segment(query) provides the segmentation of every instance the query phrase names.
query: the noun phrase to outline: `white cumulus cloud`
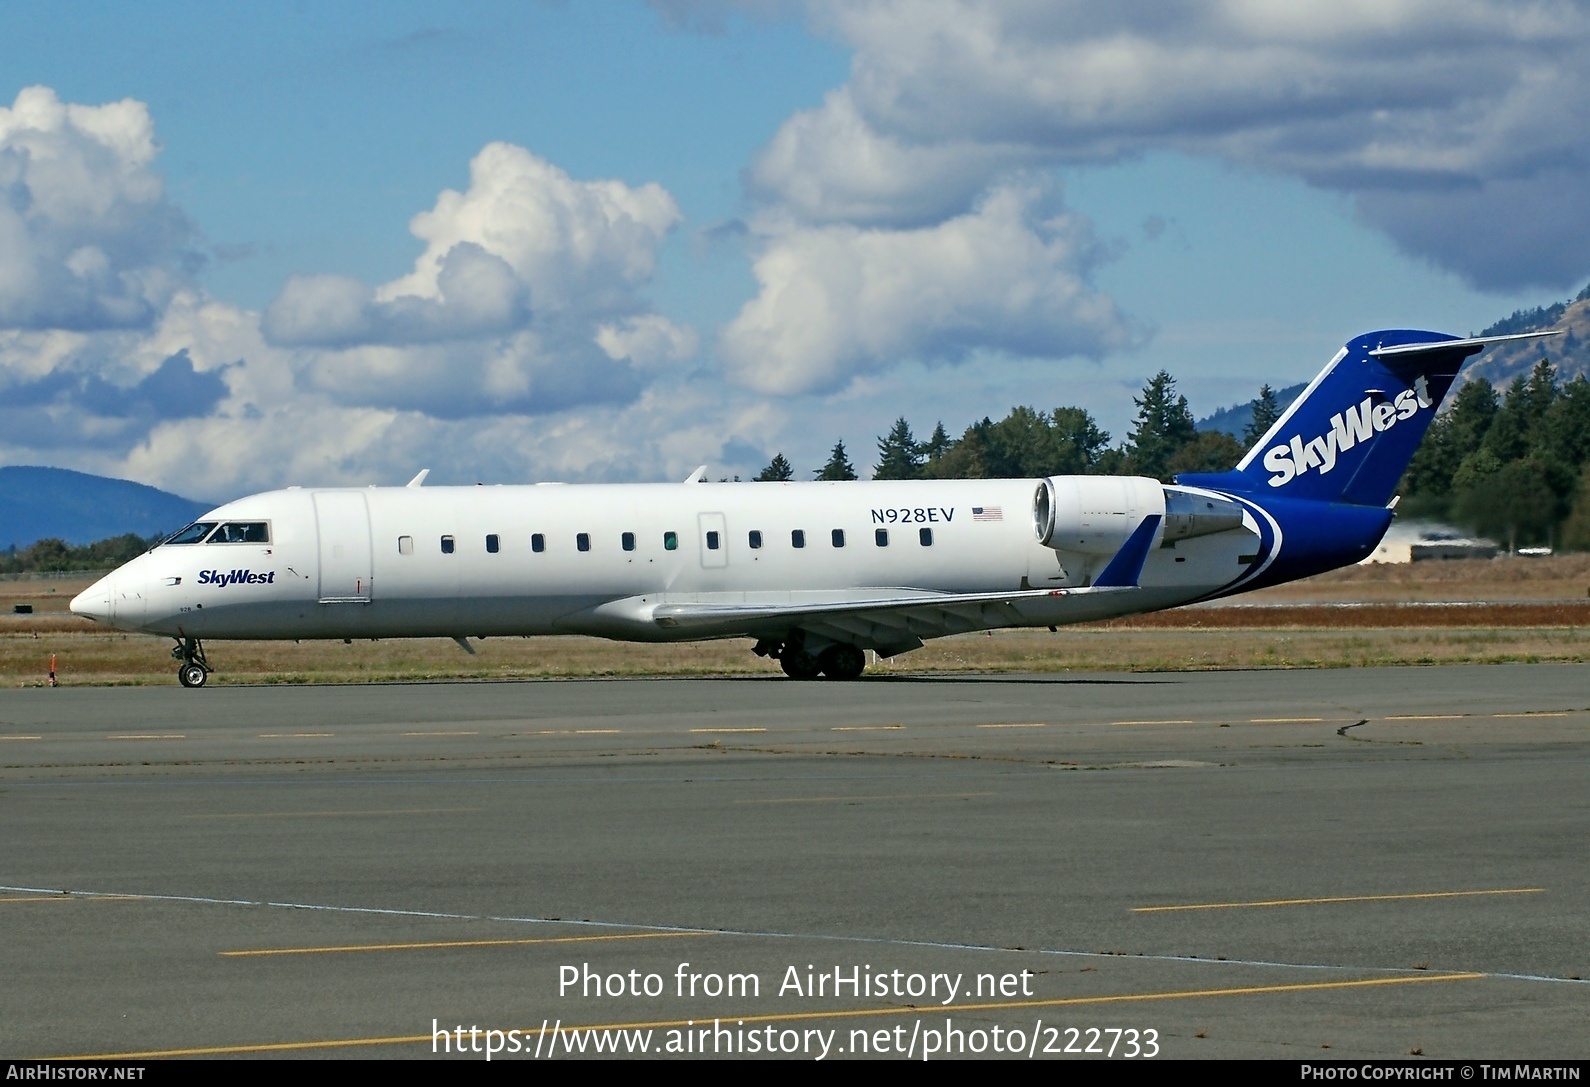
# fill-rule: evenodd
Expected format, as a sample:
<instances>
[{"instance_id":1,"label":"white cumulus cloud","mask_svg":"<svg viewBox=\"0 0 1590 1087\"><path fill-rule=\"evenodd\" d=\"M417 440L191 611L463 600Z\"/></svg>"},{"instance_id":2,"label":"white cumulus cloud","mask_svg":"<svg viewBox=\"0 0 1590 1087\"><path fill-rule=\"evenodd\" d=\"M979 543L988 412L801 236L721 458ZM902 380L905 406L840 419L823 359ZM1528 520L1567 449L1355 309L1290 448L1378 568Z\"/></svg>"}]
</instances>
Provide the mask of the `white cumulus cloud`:
<instances>
[{"instance_id":1,"label":"white cumulus cloud","mask_svg":"<svg viewBox=\"0 0 1590 1087\"><path fill-rule=\"evenodd\" d=\"M840 388L858 373L886 368L908 358L955 359L978 347L1048 358L1081 355L1096 356L1127 345L1133 336L1113 301L1088 285L1088 273L1102 255L1087 221L1057 208L1034 187L1011 184L995 188L973 211L933 226L899 230L836 225L780 228L767 237L753 267L761 290L722 332L718 350L730 375L744 386L770 393L826 392Z\"/></svg>"},{"instance_id":2,"label":"white cumulus cloud","mask_svg":"<svg viewBox=\"0 0 1590 1087\"><path fill-rule=\"evenodd\" d=\"M413 216L409 229L427 245L410 274L372 289L342 277L320 275L293 277L266 312L265 330L275 343L343 347L355 343L414 343L471 338L502 332L540 317L589 317L633 313L642 308L634 292L654 274L659 246L682 216L670 193L653 182L635 188L616 180L581 181L521 147L493 142L471 161L468 191L443 190L432 209Z\"/></svg>"},{"instance_id":3,"label":"white cumulus cloud","mask_svg":"<svg viewBox=\"0 0 1590 1087\"><path fill-rule=\"evenodd\" d=\"M10 108L0 106L0 329L58 329L89 330L148 326L187 277L186 266L193 258L186 246L192 231L187 219L165 199L161 177L150 169L157 150L147 107L131 99L96 107L62 103L52 89L35 85L21 91Z\"/></svg>"},{"instance_id":4,"label":"white cumulus cloud","mask_svg":"<svg viewBox=\"0 0 1590 1087\"><path fill-rule=\"evenodd\" d=\"M692 328L675 324L659 314L646 314L599 326L595 342L614 360L627 359L643 369L656 369L691 358L699 351L699 338Z\"/></svg>"},{"instance_id":5,"label":"white cumulus cloud","mask_svg":"<svg viewBox=\"0 0 1590 1087\"><path fill-rule=\"evenodd\" d=\"M635 187L613 180L581 181L521 147L493 142L474 157L467 191L444 190L431 208L410 220L410 231L427 245L408 275L375 287L342 276L310 275L291 277L264 314L262 328L272 346L297 349L294 362L304 384L344 404L419 411L446 418L501 412L546 412L634 397L645 382L641 374L694 355L699 343L693 331L651 312L638 292L655 273L658 249L681 217L675 200L655 182Z\"/></svg>"}]
</instances>

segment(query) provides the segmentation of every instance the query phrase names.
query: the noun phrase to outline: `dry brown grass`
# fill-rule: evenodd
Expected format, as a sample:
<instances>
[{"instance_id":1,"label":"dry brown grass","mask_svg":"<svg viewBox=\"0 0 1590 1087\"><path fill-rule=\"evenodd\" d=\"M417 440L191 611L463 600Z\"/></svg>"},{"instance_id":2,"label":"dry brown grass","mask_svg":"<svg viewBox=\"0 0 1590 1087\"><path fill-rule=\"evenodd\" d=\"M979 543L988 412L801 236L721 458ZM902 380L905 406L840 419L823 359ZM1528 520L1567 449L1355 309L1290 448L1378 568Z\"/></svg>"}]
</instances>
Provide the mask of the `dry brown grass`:
<instances>
[{"instance_id":1,"label":"dry brown grass","mask_svg":"<svg viewBox=\"0 0 1590 1087\"><path fill-rule=\"evenodd\" d=\"M1496 558L1353 566L1240 597L1244 603L1384 601L1461 601L1590 600L1590 553L1530 559L1503 557Z\"/></svg>"},{"instance_id":2,"label":"dry brown grass","mask_svg":"<svg viewBox=\"0 0 1590 1087\"><path fill-rule=\"evenodd\" d=\"M1491 560L1353 568L1224 602L1050 632L1002 631L939 640L912 654L872 664L875 673L958 672L1048 672L1557 661L1590 660L1590 555L1537 560ZM639 646L569 637L489 639L468 656L451 641L432 639L371 642L218 642L210 645L216 683L370 682L401 680L673 675L678 676L776 674L777 664L752 656L745 641ZM0 581L0 686L43 684L53 655L63 685L172 683L175 666L160 638L112 633L69 615L66 604L87 580ZM34 615L12 615L15 603L33 604Z\"/></svg>"}]
</instances>

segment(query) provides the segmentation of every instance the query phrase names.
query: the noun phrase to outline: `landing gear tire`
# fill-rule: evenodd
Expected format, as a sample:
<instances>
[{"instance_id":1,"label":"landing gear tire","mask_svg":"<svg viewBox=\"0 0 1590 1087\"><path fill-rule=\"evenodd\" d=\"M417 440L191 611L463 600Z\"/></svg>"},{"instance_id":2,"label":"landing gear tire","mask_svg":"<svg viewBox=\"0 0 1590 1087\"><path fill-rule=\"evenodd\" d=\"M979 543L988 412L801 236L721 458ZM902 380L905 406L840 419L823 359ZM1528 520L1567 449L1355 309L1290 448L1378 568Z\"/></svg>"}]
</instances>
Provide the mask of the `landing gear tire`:
<instances>
[{"instance_id":1,"label":"landing gear tire","mask_svg":"<svg viewBox=\"0 0 1590 1087\"><path fill-rule=\"evenodd\" d=\"M210 671L201 642L195 638L180 638L170 654L180 662L177 674L180 684L187 688L198 688L205 685Z\"/></svg>"},{"instance_id":2,"label":"landing gear tire","mask_svg":"<svg viewBox=\"0 0 1590 1087\"><path fill-rule=\"evenodd\" d=\"M781 668L789 678L800 680L808 680L816 678L822 669L818 659L804 652L792 652L787 650L779 657Z\"/></svg>"},{"instance_id":3,"label":"landing gear tire","mask_svg":"<svg viewBox=\"0 0 1590 1087\"><path fill-rule=\"evenodd\" d=\"M820 669L825 677L836 680L855 680L861 676L865 668L866 660L864 652L855 646L844 644L836 644L825 649L818 659Z\"/></svg>"}]
</instances>

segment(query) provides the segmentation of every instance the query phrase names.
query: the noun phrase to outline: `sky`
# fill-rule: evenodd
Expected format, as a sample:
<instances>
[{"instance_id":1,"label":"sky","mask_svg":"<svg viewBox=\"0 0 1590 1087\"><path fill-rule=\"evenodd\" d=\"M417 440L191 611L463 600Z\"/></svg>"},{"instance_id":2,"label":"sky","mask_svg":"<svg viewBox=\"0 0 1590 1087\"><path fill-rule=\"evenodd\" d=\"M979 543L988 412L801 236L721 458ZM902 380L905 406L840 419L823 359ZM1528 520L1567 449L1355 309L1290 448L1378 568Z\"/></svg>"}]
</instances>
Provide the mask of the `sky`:
<instances>
[{"instance_id":1,"label":"sky","mask_svg":"<svg viewBox=\"0 0 1590 1087\"><path fill-rule=\"evenodd\" d=\"M1513 311L1576 294L1590 273L1590 5L1570 0L1231 0L1183 4L1030 0L658 0L654 3L31 4L0 0L0 464L73 467L218 501L282 485L399 484L424 467L436 483L682 479L704 462L713 476L753 475L780 451L808 476L840 439L862 469L898 415L924 436L940 420L952 434L1018 404L1085 407L1120 441L1146 378L1167 369L1199 415L1311 377L1350 336L1386 326L1470 333Z\"/></svg>"}]
</instances>

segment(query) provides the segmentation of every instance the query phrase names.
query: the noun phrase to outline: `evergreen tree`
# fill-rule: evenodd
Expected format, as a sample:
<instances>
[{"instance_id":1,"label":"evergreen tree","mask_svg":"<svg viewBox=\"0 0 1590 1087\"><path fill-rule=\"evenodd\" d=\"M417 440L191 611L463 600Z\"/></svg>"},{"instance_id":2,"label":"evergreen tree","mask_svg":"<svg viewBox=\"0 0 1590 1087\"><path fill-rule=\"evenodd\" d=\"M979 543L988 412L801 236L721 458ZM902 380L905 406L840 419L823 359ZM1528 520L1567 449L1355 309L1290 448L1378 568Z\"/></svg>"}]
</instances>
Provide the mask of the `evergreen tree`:
<instances>
[{"instance_id":1,"label":"evergreen tree","mask_svg":"<svg viewBox=\"0 0 1590 1087\"><path fill-rule=\"evenodd\" d=\"M1521 374L1511 383L1503 403L1483 441L1483 446L1504 464L1521 459L1531 453L1547 413L1556 399L1558 392L1555 369L1548 360L1541 359L1526 378Z\"/></svg>"},{"instance_id":2,"label":"evergreen tree","mask_svg":"<svg viewBox=\"0 0 1590 1087\"><path fill-rule=\"evenodd\" d=\"M925 467L924 472L932 478L990 478L992 474L989 463L989 434L995 425L990 418L986 417L968 428L960 439L950 443L944 453L929 462Z\"/></svg>"},{"instance_id":3,"label":"evergreen tree","mask_svg":"<svg viewBox=\"0 0 1590 1087\"><path fill-rule=\"evenodd\" d=\"M1280 417L1281 411L1274 390L1267 383L1262 385L1258 398L1253 403L1253 416L1242 437L1243 446L1252 447L1263 437Z\"/></svg>"},{"instance_id":4,"label":"evergreen tree","mask_svg":"<svg viewBox=\"0 0 1590 1087\"><path fill-rule=\"evenodd\" d=\"M774 455L770 463L755 479L755 481L787 481L793 478L794 472L793 467L780 451Z\"/></svg>"},{"instance_id":5,"label":"evergreen tree","mask_svg":"<svg viewBox=\"0 0 1590 1087\"><path fill-rule=\"evenodd\" d=\"M1562 527L1560 539L1563 546L1571 550L1590 551L1590 468L1586 468L1581 477L1570 514Z\"/></svg>"},{"instance_id":6,"label":"evergreen tree","mask_svg":"<svg viewBox=\"0 0 1590 1087\"><path fill-rule=\"evenodd\" d=\"M1558 497L1548 482L1544 466L1532 459L1522 459L1501 466L1460 493L1454 505L1455 516L1492 538L1505 539L1510 551L1521 542L1545 541L1560 516ZM1488 451L1481 449L1475 457L1489 457Z\"/></svg>"},{"instance_id":7,"label":"evergreen tree","mask_svg":"<svg viewBox=\"0 0 1590 1087\"><path fill-rule=\"evenodd\" d=\"M1004 419L985 428L982 435L986 438L985 466L990 478L1018 478L1048 474L1042 467L1053 458L1050 450L1052 435L1048 416L1028 406L1014 407Z\"/></svg>"},{"instance_id":8,"label":"evergreen tree","mask_svg":"<svg viewBox=\"0 0 1590 1087\"><path fill-rule=\"evenodd\" d=\"M927 442L919 446L919 452L925 460L923 474L930 476L934 475L931 466L946 454L954 443L945 430L943 423L939 421L936 425L932 435Z\"/></svg>"},{"instance_id":9,"label":"evergreen tree","mask_svg":"<svg viewBox=\"0 0 1590 1087\"><path fill-rule=\"evenodd\" d=\"M81 546L72 546L57 538L44 538L20 550L14 546L0 554L0 573L47 572L108 569L116 567L141 555L159 539L146 540L133 534L126 534Z\"/></svg>"},{"instance_id":10,"label":"evergreen tree","mask_svg":"<svg viewBox=\"0 0 1590 1087\"><path fill-rule=\"evenodd\" d=\"M853 466L847 456L842 439L836 443L826 464L814 474L818 481L855 481L857 477Z\"/></svg>"},{"instance_id":11,"label":"evergreen tree","mask_svg":"<svg viewBox=\"0 0 1590 1087\"><path fill-rule=\"evenodd\" d=\"M903 416L896 421L889 434L879 439L878 446L880 459L872 477L876 480L895 480L919 478L922 461L920 451L906 420Z\"/></svg>"},{"instance_id":12,"label":"evergreen tree","mask_svg":"<svg viewBox=\"0 0 1590 1087\"><path fill-rule=\"evenodd\" d=\"M1170 459L1167 468L1170 478L1185 472L1222 472L1233 469L1246 450L1236 439L1222 430L1197 431L1194 440L1181 447Z\"/></svg>"},{"instance_id":13,"label":"evergreen tree","mask_svg":"<svg viewBox=\"0 0 1590 1087\"><path fill-rule=\"evenodd\" d=\"M1168 479L1171 458L1183 447L1195 440L1197 432L1186 398L1175 393L1175 380L1162 369L1144 387L1142 396L1133 399L1139 410L1126 447L1125 466L1129 472L1157 479Z\"/></svg>"},{"instance_id":14,"label":"evergreen tree","mask_svg":"<svg viewBox=\"0 0 1590 1087\"><path fill-rule=\"evenodd\" d=\"M1536 450L1548 463L1575 476L1590 460L1590 383L1583 375L1579 375L1562 387L1556 398L1544 414L1535 441Z\"/></svg>"},{"instance_id":15,"label":"evergreen tree","mask_svg":"<svg viewBox=\"0 0 1590 1087\"><path fill-rule=\"evenodd\" d=\"M1423 441L1414 453L1399 489L1408 505L1400 512L1409 517L1430 516L1439 518L1449 516L1455 477L1466 460L1478 451L1498 412L1499 403L1494 387L1486 380L1474 380L1464 384L1432 423Z\"/></svg>"},{"instance_id":16,"label":"evergreen tree","mask_svg":"<svg viewBox=\"0 0 1590 1087\"><path fill-rule=\"evenodd\" d=\"M1051 425L1056 437L1057 455L1048 474L1087 474L1097 471L1101 455L1106 451L1111 435L1100 429L1090 413L1084 409L1075 407L1056 407L1051 416Z\"/></svg>"}]
</instances>

